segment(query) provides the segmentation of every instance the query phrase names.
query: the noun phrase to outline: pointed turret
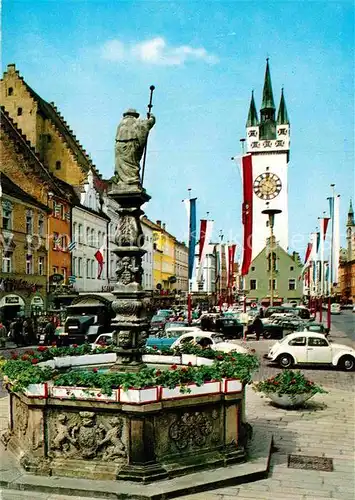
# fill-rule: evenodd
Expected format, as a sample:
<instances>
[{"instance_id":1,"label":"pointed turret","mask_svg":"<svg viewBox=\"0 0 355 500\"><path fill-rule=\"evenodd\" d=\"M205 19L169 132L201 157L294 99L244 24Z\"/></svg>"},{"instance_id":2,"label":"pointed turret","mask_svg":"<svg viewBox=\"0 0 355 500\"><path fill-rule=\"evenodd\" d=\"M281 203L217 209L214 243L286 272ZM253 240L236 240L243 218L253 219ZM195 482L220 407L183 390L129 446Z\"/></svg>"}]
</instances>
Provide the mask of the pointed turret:
<instances>
[{"instance_id":1,"label":"pointed turret","mask_svg":"<svg viewBox=\"0 0 355 500\"><path fill-rule=\"evenodd\" d=\"M247 120L246 127L255 127L259 125L259 122L255 103L254 96L254 91L252 91L252 95L251 98L249 111Z\"/></svg>"},{"instance_id":2,"label":"pointed turret","mask_svg":"<svg viewBox=\"0 0 355 500\"><path fill-rule=\"evenodd\" d=\"M354 212L352 204L352 200L350 198L350 204L348 214L347 226L353 226L355 225L354 216Z\"/></svg>"},{"instance_id":3,"label":"pointed turret","mask_svg":"<svg viewBox=\"0 0 355 500\"><path fill-rule=\"evenodd\" d=\"M284 96L284 92L282 88L281 92L281 96L279 108L277 118L277 125L289 125L289 122L287 110Z\"/></svg>"},{"instance_id":4,"label":"pointed turret","mask_svg":"<svg viewBox=\"0 0 355 500\"><path fill-rule=\"evenodd\" d=\"M269 63L268 57L266 67L264 83L262 105L260 112L261 119L260 132L260 139L264 139L269 140L276 139L276 125L275 114L276 110L274 102L273 95L270 72Z\"/></svg>"},{"instance_id":5,"label":"pointed turret","mask_svg":"<svg viewBox=\"0 0 355 500\"><path fill-rule=\"evenodd\" d=\"M269 64L269 58L267 58L267 62L266 67L264 83L263 94L262 105L261 110L268 109L275 109L271 80Z\"/></svg>"}]
</instances>

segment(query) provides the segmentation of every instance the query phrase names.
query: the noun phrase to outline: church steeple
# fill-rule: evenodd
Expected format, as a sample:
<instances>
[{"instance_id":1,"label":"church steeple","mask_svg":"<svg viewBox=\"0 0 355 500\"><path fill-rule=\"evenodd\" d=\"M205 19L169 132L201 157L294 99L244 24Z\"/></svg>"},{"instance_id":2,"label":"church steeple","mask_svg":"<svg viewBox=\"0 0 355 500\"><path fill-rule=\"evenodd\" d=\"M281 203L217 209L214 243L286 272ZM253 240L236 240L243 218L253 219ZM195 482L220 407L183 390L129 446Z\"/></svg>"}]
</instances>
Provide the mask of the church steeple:
<instances>
[{"instance_id":1,"label":"church steeple","mask_svg":"<svg viewBox=\"0 0 355 500\"><path fill-rule=\"evenodd\" d=\"M350 204L348 213L347 226L355 226L354 215L353 207L352 205L352 201L350 198Z\"/></svg>"},{"instance_id":2,"label":"church steeple","mask_svg":"<svg viewBox=\"0 0 355 500\"><path fill-rule=\"evenodd\" d=\"M259 122L255 103L254 96L254 91L252 91L252 95L251 98L249 111L247 120L246 127L255 127L259 125Z\"/></svg>"},{"instance_id":3,"label":"church steeple","mask_svg":"<svg viewBox=\"0 0 355 500\"><path fill-rule=\"evenodd\" d=\"M284 96L284 92L282 88L281 92L281 96L279 108L277 118L277 125L289 125L289 122L287 110Z\"/></svg>"},{"instance_id":4,"label":"church steeple","mask_svg":"<svg viewBox=\"0 0 355 500\"><path fill-rule=\"evenodd\" d=\"M269 63L269 59L267 58L266 68L264 82L263 93L262 106L260 112L261 119L260 134L260 138L268 140L276 139L276 127L275 114L276 110L274 102L271 80Z\"/></svg>"}]
</instances>

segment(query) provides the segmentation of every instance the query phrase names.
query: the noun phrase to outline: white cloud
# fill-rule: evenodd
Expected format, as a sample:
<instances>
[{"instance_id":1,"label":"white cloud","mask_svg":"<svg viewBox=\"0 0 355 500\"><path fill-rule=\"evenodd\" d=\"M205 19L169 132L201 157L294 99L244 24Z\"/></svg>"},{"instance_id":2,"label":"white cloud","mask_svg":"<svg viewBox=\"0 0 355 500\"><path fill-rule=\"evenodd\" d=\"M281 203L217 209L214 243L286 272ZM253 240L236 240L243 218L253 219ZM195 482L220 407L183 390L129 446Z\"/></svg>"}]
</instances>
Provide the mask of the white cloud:
<instances>
[{"instance_id":1,"label":"white cloud","mask_svg":"<svg viewBox=\"0 0 355 500\"><path fill-rule=\"evenodd\" d=\"M174 47L168 45L164 38L157 37L140 43L135 43L129 46L125 46L121 41L116 39L106 42L101 49L101 58L114 62L131 59L133 58L147 64L164 65L181 65L188 61L200 60L210 64L218 63L218 57L208 53L204 47L196 48L185 45Z\"/></svg>"}]
</instances>

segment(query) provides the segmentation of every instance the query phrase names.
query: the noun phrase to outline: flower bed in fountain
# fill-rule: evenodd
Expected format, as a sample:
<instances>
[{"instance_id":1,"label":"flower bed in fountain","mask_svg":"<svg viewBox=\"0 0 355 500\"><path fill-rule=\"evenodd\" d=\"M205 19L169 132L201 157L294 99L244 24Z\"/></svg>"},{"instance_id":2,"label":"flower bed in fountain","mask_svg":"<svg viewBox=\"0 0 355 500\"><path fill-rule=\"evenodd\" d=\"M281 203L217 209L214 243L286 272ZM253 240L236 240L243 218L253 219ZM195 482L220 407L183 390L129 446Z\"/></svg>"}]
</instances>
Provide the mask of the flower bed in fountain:
<instances>
[{"instance_id":1,"label":"flower bed in fountain","mask_svg":"<svg viewBox=\"0 0 355 500\"><path fill-rule=\"evenodd\" d=\"M13 353L11 359L3 363L1 369L6 381L14 392L22 391L27 397L70 399L91 399L103 401L114 401L136 403L142 403L207 394L230 393L241 392L244 384L250 382L252 372L259 366L256 356L240 354L236 352L224 353L208 349L202 350L192 345L186 345L182 348L173 350L167 349L163 351L147 350L143 357L144 362L167 365L167 369L144 366L138 373L101 371L97 368L79 369L75 367L111 363L115 361L114 347L100 347L93 350L87 345L62 348L41 346L35 351L29 350L19 357L17 353Z\"/></svg>"},{"instance_id":2,"label":"flower bed in fountain","mask_svg":"<svg viewBox=\"0 0 355 500\"><path fill-rule=\"evenodd\" d=\"M28 351L20 357L14 353L11 359L0 363L9 393L9 428L2 440L15 455L26 470L38 474L105 479L123 479L147 482L192 472L203 468L220 467L246 459L246 448L249 434L245 418L245 387L259 363L255 356L236 353L224 353L187 346L180 350L157 352L153 350L144 352L143 360L155 363L155 367L143 365L139 372L111 372L106 368L115 361L114 347L92 349L89 345L69 348L50 348L40 347L35 351Z\"/></svg>"}]
</instances>

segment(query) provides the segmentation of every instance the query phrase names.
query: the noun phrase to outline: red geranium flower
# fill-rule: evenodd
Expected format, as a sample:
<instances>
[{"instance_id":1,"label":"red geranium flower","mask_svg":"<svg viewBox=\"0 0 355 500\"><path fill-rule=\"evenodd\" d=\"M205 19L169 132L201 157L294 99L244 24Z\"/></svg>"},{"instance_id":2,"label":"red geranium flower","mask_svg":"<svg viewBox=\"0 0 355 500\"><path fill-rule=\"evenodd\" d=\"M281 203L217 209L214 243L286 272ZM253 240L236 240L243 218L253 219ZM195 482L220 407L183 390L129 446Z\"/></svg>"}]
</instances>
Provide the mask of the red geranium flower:
<instances>
[{"instance_id":1,"label":"red geranium flower","mask_svg":"<svg viewBox=\"0 0 355 500\"><path fill-rule=\"evenodd\" d=\"M96 373L98 372L98 369L97 368L93 368L93 372Z\"/></svg>"},{"instance_id":2,"label":"red geranium flower","mask_svg":"<svg viewBox=\"0 0 355 500\"><path fill-rule=\"evenodd\" d=\"M79 346L77 344L73 344L73 348L77 348Z\"/></svg>"},{"instance_id":3,"label":"red geranium flower","mask_svg":"<svg viewBox=\"0 0 355 500\"><path fill-rule=\"evenodd\" d=\"M19 356L18 355L16 352L12 352L14 353L11 353L11 359L13 360L17 360Z\"/></svg>"},{"instance_id":4,"label":"red geranium flower","mask_svg":"<svg viewBox=\"0 0 355 500\"><path fill-rule=\"evenodd\" d=\"M171 369L176 370L177 369L177 365L175 364L174 363L171 367Z\"/></svg>"},{"instance_id":5,"label":"red geranium flower","mask_svg":"<svg viewBox=\"0 0 355 500\"><path fill-rule=\"evenodd\" d=\"M162 372L159 370L158 369L155 373L155 374L158 378L160 376Z\"/></svg>"},{"instance_id":6,"label":"red geranium flower","mask_svg":"<svg viewBox=\"0 0 355 500\"><path fill-rule=\"evenodd\" d=\"M27 349L26 354L32 355L31 356L35 354L33 350L28 350Z\"/></svg>"},{"instance_id":7,"label":"red geranium flower","mask_svg":"<svg viewBox=\"0 0 355 500\"><path fill-rule=\"evenodd\" d=\"M191 361L190 363L189 361L188 366L191 367L192 365Z\"/></svg>"},{"instance_id":8,"label":"red geranium flower","mask_svg":"<svg viewBox=\"0 0 355 500\"><path fill-rule=\"evenodd\" d=\"M39 346L37 349L37 351L42 352L47 350L49 348L46 346Z\"/></svg>"},{"instance_id":9,"label":"red geranium flower","mask_svg":"<svg viewBox=\"0 0 355 500\"><path fill-rule=\"evenodd\" d=\"M157 350L157 346L155 345L153 345L153 349L156 350Z\"/></svg>"},{"instance_id":10,"label":"red geranium flower","mask_svg":"<svg viewBox=\"0 0 355 500\"><path fill-rule=\"evenodd\" d=\"M222 355L218 355L217 358L219 360L223 360L223 356Z\"/></svg>"},{"instance_id":11,"label":"red geranium flower","mask_svg":"<svg viewBox=\"0 0 355 500\"><path fill-rule=\"evenodd\" d=\"M187 372L188 370L188 368L186 367L184 367L182 368L181 369L182 372Z\"/></svg>"},{"instance_id":12,"label":"red geranium flower","mask_svg":"<svg viewBox=\"0 0 355 500\"><path fill-rule=\"evenodd\" d=\"M39 359L37 358L32 358L31 361L32 364L37 364L39 361Z\"/></svg>"},{"instance_id":13,"label":"red geranium flower","mask_svg":"<svg viewBox=\"0 0 355 500\"><path fill-rule=\"evenodd\" d=\"M25 355L22 355L21 359L24 361L27 361L29 359L29 355L27 354L23 354Z\"/></svg>"}]
</instances>

